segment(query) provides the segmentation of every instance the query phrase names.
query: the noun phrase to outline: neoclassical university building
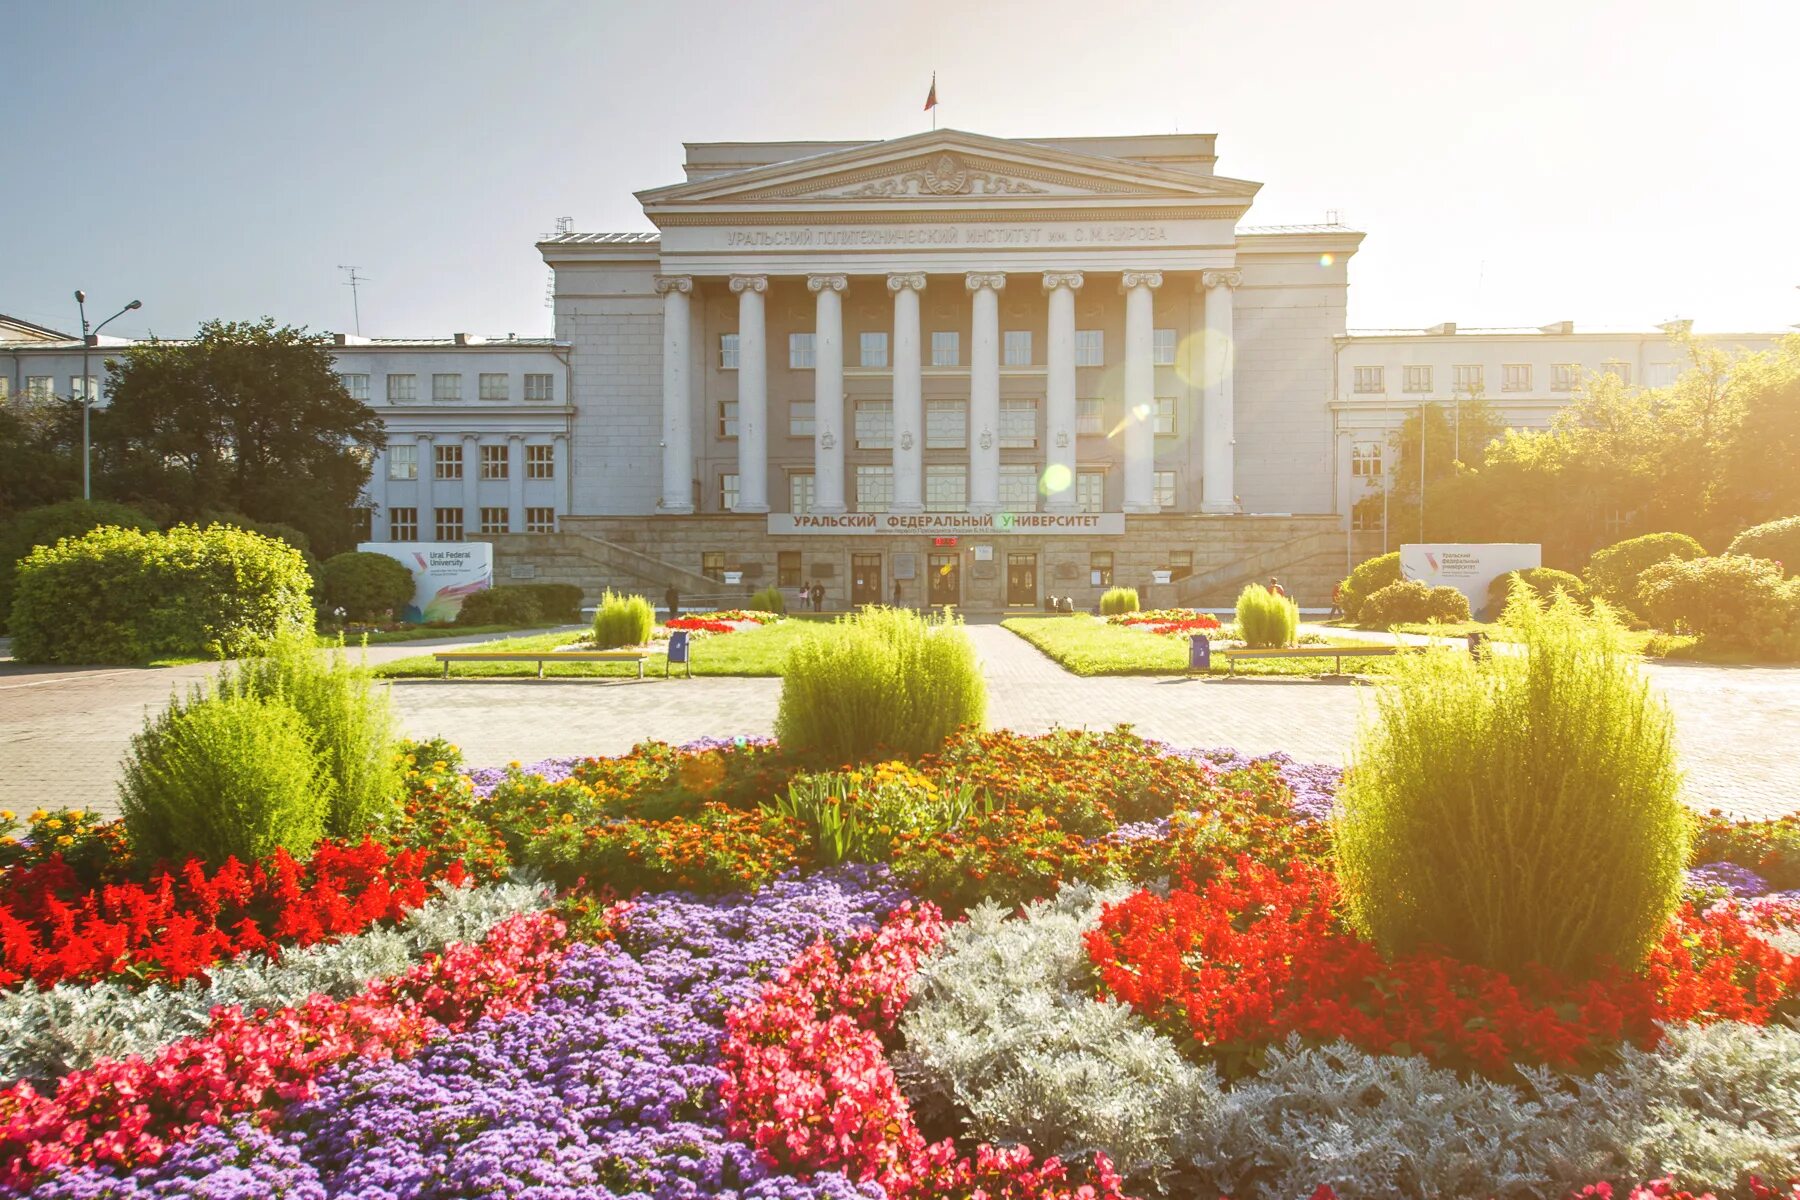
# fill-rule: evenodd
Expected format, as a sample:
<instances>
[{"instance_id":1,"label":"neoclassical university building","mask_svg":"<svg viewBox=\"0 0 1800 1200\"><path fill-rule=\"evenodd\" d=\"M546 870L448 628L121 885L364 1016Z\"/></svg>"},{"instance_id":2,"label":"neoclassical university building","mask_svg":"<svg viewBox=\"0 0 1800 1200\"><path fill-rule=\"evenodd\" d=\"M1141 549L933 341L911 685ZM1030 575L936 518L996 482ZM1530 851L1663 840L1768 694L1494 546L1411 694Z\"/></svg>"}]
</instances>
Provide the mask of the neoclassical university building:
<instances>
[{"instance_id":1,"label":"neoclassical university building","mask_svg":"<svg viewBox=\"0 0 1800 1200\"><path fill-rule=\"evenodd\" d=\"M1346 332L1347 273L1365 235L1340 225L1258 227L1245 222L1260 184L1218 174L1212 134L1004 140L945 129L882 142L688 143L684 181L636 193L653 232L557 234L537 246L554 273L555 338L336 339L345 384L379 411L390 433L368 485L371 537L387 540L492 540L502 580L535 578L693 594L822 583L834 607L877 600L995 610L1067 595L1086 607L1111 583L1137 585L1149 604L1227 601L1245 580L1278 574L1307 601L1322 600L1349 560L1402 540L1356 502L1381 490L1391 431L1423 406L1483 397L1513 425L1542 426L1597 371L1650 387L1673 380L1683 356L1666 331L1591 334L1564 320L1534 329ZM20 323L0 327L0 388L57 391L76 343ZM1722 334L1724 346L1766 349L1775 334Z\"/></svg>"}]
</instances>

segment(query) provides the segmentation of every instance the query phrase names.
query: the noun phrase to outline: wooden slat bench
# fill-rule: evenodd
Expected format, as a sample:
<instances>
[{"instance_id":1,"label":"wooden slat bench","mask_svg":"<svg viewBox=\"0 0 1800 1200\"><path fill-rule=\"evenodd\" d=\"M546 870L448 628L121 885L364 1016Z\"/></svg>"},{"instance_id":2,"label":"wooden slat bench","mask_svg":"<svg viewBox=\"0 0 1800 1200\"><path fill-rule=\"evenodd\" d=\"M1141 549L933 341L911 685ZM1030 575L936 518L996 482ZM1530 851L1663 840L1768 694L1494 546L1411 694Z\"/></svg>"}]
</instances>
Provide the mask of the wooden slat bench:
<instances>
[{"instance_id":1,"label":"wooden slat bench","mask_svg":"<svg viewBox=\"0 0 1800 1200\"><path fill-rule=\"evenodd\" d=\"M1342 660L1347 657L1392 656L1400 647L1393 645L1313 645L1287 648L1236 648L1219 651L1228 662L1228 675L1235 675L1235 662L1239 659L1283 659L1332 657L1337 660L1335 666L1336 673L1342 674Z\"/></svg>"},{"instance_id":2,"label":"wooden slat bench","mask_svg":"<svg viewBox=\"0 0 1800 1200\"><path fill-rule=\"evenodd\" d=\"M543 679L545 662L636 662L638 670L637 678L644 679L644 664L651 655L649 651L631 650L578 651L509 651L446 650L434 652L434 657L443 664L443 678L449 679L452 662L498 661L503 662L536 662L538 666L537 678Z\"/></svg>"}]
</instances>

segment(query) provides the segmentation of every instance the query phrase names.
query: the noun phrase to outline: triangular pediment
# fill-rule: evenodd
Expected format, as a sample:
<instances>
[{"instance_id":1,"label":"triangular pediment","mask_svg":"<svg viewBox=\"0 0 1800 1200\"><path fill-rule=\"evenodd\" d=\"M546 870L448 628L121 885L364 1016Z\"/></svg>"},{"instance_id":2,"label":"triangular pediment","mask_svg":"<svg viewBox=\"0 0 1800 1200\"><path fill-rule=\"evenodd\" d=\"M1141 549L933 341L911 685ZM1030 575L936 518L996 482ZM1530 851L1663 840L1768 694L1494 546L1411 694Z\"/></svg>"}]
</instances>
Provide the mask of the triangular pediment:
<instances>
[{"instance_id":1,"label":"triangular pediment","mask_svg":"<svg viewBox=\"0 0 1800 1200\"><path fill-rule=\"evenodd\" d=\"M1053 204L1072 200L1147 199L1186 203L1246 203L1261 186L1252 182L1083 153L1032 143L943 130L780 162L638 193L647 211L673 206L706 205L855 205L861 203L960 204L996 199Z\"/></svg>"}]
</instances>

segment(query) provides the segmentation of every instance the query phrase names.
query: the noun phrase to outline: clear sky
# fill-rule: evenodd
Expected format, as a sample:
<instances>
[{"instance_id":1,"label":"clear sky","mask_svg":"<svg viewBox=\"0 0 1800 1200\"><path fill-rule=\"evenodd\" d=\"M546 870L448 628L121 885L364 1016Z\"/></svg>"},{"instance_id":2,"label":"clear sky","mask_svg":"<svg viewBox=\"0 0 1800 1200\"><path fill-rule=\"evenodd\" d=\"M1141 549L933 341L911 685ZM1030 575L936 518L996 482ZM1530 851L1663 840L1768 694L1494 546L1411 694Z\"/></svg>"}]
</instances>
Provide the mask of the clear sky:
<instances>
[{"instance_id":1,"label":"clear sky","mask_svg":"<svg viewBox=\"0 0 1800 1200\"><path fill-rule=\"evenodd\" d=\"M549 333L545 269L531 243L566 215L580 231L648 228L630 193L679 180L682 140L887 138L929 127L920 105L935 68L942 125L1005 137L1215 131L1222 173L1266 184L1246 223L1319 222L1330 209L1369 235L1351 266L1351 327L1538 325L1554 320L1639 328L1682 315L1711 330L1779 330L1800 321L1800 159L1795 146L1800 5L1789 0L1229 0L1112 0L565 3L499 0L484 3L0 0L0 137L9 183L0 193L0 311L65 329L75 325L71 290L84 286L97 317L140 297L145 307L107 332L185 335L206 317L274 317L317 329L350 330L351 297L337 266L355 263L364 275L361 328L369 335Z\"/></svg>"}]
</instances>

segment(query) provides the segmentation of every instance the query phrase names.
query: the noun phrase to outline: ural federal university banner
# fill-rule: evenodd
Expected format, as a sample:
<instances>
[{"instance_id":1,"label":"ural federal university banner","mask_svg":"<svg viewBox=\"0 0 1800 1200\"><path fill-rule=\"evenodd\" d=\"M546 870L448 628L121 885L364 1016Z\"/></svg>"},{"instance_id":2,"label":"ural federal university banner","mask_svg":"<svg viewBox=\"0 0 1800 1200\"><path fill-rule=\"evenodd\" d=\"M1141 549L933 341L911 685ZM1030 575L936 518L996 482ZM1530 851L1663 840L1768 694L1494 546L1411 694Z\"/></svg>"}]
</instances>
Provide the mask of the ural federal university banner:
<instances>
[{"instance_id":1,"label":"ural federal university banner","mask_svg":"<svg viewBox=\"0 0 1800 1200\"><path fill-rule=\"evenodd\" d=\"M1541 567L1541 545L1533 543L1501 543L1497 544L1401 544L1399 562L1402 579L1422 581L1432 586L1449 586L1461 591L1468 598L1472 611L1479 614L1488 606L1487 591L1492 580L1511 571Z\"/></svg>"},{"instance_id":2,"label":"ural federal university banner","mask_svg":"<svg viewBox=\"0 0 1800 1200\"><path fill-rule=\"evenodd\" d=\"M466 596L493 586L493 563L492 544L484 542L445 543L407 543L371 542L357 545L359 551L381 554L399 561L413 574L415 589L413 600L404 614L404 620L417 623L454 620Z\"/></svg>"},{"instance_id":3,"label":"ural federal university banner","mask_svg":"<svg viewBox=\"0 0 1800 1200\"><path fill-rule=\"evenodd\" d=\"M1006 512L995 514L943 513L850 513L837 515L768 513L768 533L772 535L1055 535L1059 534L1118 535L1124 533L1124 513L1090 513L1068 514Z\"/></svg>"}]
</instances>

